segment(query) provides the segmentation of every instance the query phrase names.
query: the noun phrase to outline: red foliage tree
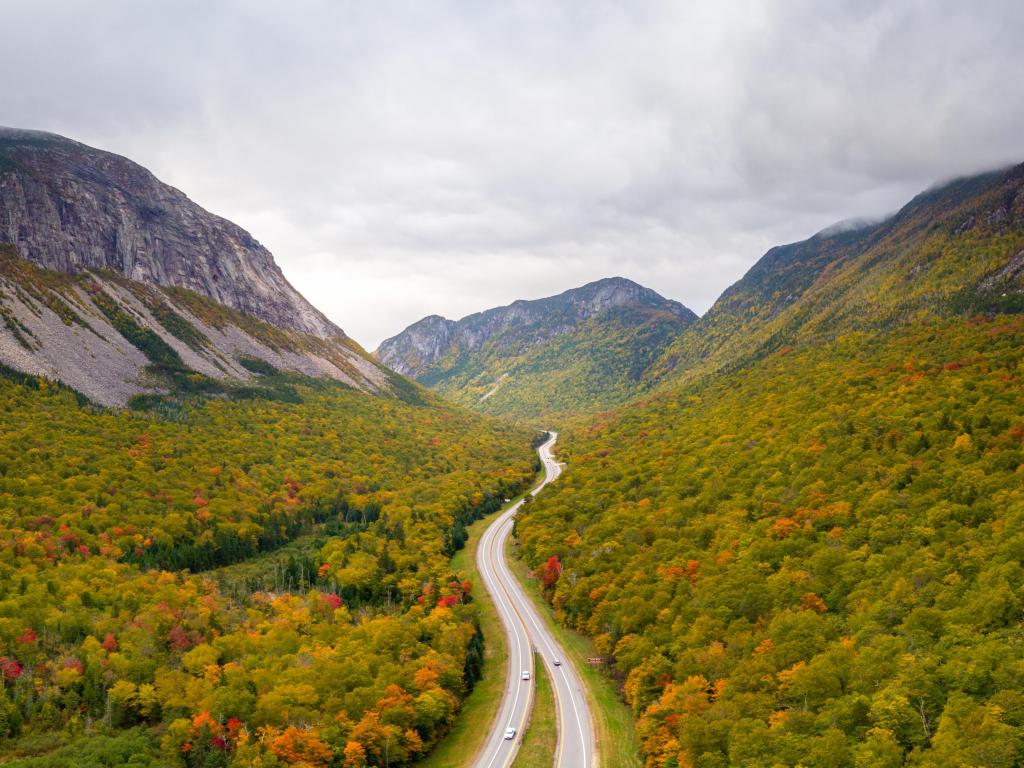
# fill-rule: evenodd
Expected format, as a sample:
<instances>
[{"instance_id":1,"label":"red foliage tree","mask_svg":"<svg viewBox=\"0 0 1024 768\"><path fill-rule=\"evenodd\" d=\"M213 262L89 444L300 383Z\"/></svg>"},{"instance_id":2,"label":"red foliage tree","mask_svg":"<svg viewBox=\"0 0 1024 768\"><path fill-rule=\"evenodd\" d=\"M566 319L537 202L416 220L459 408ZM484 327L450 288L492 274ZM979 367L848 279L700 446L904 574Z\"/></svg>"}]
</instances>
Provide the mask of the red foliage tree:
<instances>
[{"instance_id":1,"label":"red foliage tree","mask_svg":"<svg viewBox=\"0 0 1024 768\"><path fill-rule=\"evenodd\" d=\"M11 681L17 680L22 674L22 667L16 660L3 656L0 660L0 675L4 680Z\"/></svg>"},{"instance_id":2,"label":"red foliage tree","mask_svg":"<svg viewBox=\"0 0 1024 768\"><path fill-rule=\"evenodd\" d=\"M28 628L17 638L17 642L22 645L30 645L35 643L38 638L37 634L32 628Z\"/></svg>"},{"instance_id":3,"label":"red foliage tree","mask_svg":"<svg viewBox=\"0 0 1024 768\"><path fill-rule=\"evenodd\" d=\"M332 593L322 593L320 596L320 601L321 605L326 612L331 613L342 606L343 602L341 597Z\"/></svg>"},{"instance_id":4,"label":"red foliage tree","mask_svg":"<svg viewBox=\"0 0 1024 768\"><path fill-rule=\"evenodd\" d=\"M540 578L545 591L551 589L557 581L562 570L562 566L557 555L552 555L546 562L543 568Z\"/></svg>"}]
</instances>

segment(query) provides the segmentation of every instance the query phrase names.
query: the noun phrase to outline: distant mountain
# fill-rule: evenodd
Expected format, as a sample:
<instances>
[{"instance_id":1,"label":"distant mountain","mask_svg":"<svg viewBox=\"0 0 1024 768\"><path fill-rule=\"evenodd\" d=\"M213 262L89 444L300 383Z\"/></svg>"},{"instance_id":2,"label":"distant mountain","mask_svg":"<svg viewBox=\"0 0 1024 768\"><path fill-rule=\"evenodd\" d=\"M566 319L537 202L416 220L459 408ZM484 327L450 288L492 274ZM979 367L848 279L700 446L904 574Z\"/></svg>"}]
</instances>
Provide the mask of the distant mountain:
<instances>
[{"instance_id":1,"label":"distant mountain","mask_svg":"<svg viewBox=\"0 0 1024 768\"><path fill-rule=\"evenodd\" d=\"M653 381L707 373L803 340L827 340L851 331L882 330L914 317L970 313L1018 312L1024 310L1024 164L1012 168L955 180L918 195L894 215L880 222L847 223L831 227L804 241L772 248L739 281L725 291L709 311L671 344L647 376Z\"/></svg>"},{"instance_id":2,"label":"distant mountain","mask_svg":"<svg viewBox=\"0 0 1024 768\"><path fill-rule=\"evenodd\" d=\"M603 279L552 297L531 301L523 300L453 321L433 314L382 343L374 355L393 370L409 376L463 404L489 413L524 417L604 408L628 400L649 365L658 358L666 345L697 318L694 313L682 305L622 277Z\"/></svg>"},{"instance_id":3,"label":"distant mountain","mask_svg":"<svg viewBox=\"0 0 1024 768\"><path fill-rule=\"evenodd\" d=\"M224 390L216 381L229 381L244 388L269 371L282 370L333 378L361 390L387 392L412 386L382 367L299 294L286 280L270 253L242 228L209 213L132 161L52 134L0 127L0 363L13 370L60 380L100 404L122 405L135 395L167 393L179 389Z\"/></svg>"},{"instance_id":4,"label":"distant mountain","mask_svg":"<svg viewBox=\"0 0 1024 768\"><path fill-rule=\"evenodd\" d=\"M537 302L522 301L454 321L430 315L383 343L375 354L382 362L459 402L496 415L526 416L591 411L616 405L661 386L735 368L792 344L830 341L846 333L882 331L909 320L963 314L989 314L1024 311L1024 165L947 182L920 194L895 214L882 220L849 220L832 226L806 240L772 248L701 317L629 281L614 277Z\"/></svg>"}]
</instances>

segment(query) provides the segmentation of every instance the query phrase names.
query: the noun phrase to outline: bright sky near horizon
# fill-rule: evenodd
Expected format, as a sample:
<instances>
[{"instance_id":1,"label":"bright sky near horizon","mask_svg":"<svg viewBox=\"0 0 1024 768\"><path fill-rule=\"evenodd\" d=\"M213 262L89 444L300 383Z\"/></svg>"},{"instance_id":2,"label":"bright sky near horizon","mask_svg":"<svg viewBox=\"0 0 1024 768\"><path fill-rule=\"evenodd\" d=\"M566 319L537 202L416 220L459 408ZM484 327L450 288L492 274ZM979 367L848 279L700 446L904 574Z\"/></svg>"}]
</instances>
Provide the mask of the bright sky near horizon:
<instances>
[{"instance_id":1,"label":"bright sky near horizon","mask_svg":"<svg viewBox=\"0 0 1024 768\"><path fill-rule=\"evenodd\" d=\"M5 3L0 65L0 124L51 131L132 158L209 209L240 224L271 249L292 283L367 349L428 313L456 317L521 298L538 298L605 276L627 276L701 313L772 245L804 238L840 219L888 214L930 184L953 176L1024 161L1024 4L1012 0L717 2L507 0L503 2L298 0L284 4L258 0L37 0Z\"/></svg>"}]
</instances>

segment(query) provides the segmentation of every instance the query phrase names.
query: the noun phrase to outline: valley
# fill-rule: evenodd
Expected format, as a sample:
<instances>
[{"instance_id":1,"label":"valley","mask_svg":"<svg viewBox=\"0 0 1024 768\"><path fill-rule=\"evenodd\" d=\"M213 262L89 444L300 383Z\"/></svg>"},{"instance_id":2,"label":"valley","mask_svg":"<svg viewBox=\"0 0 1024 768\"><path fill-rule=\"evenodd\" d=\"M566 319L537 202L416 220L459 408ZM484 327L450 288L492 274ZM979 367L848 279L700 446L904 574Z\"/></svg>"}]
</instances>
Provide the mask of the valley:
<instances>
[{"instance_id":1,"label":"valley","mask_svg":"<svg viewBox=\"0 0 1024 768\"><path fill-rule=\"evenodd\" d=\"M570 468L556 485L517 515L514 535L557 620L589 637L634 713L647 764L680 766L759 765L967 765L979 754L987 765L1014 765L1023 746L1020 669L1012 649L1019 630L1023 407L1019 376L1024 216L1024 175L1019 167L936 186L881 223L825 231L802 243L772 249L701 318L683 329L645 370L630 402L594 415L582 397L577 411L562 413L560 449ZM462 353L460 366L475 366L473 353ZM444 393L450 382L422 379Z\"/></svg>"},{"instance_id":2,"label":"valley","mask_svg":"<svg viewBox=\"0 0 1024 768\"><path fill-rule=\"evenodd\" d=\"M956 180L931 188L882 221L833 228L769 251L703 315L620 276L450 320L431 314L367 353L289 285L270 254L242 229L205 211L131 161L49 134L2 129L0 138L0 279L0 763L25 768L57 766L403 766L502 768L536 758L555 739L549 765L588 767L644 764L659 768L1017 765L1024 755L1024 677L1017 652L1024 601L1024 401L1020 384L1024 282L1024 165ZM546 687L535 731L539 662Z\"/></svg>"}]
</instances>

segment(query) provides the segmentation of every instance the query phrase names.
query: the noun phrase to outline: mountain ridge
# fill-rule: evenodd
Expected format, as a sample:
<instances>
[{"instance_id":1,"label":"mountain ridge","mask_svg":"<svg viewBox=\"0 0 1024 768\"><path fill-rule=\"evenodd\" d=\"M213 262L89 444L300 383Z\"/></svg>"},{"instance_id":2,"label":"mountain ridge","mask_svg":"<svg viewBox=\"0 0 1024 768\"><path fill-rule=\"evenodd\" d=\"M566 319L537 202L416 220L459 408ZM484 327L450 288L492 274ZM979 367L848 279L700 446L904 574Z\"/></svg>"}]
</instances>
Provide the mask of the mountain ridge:
<instances>
[{"instance_id":1,"label":"mountain ridge","mask_svg":"<svg viewBox=\"0 0 1024 768\"><path fill-rule=\"evenodd\" d=\"M840 332L896 323L916 313L942 315L969 310L979 312L1020 311L1024 304L1024 246L1024 163L935 185L913 197L894 214L860 227L835 231L832 226L804 240L770 248L740 279L728 287L710 309L671 344L649 374L649 383L669 381L675 376L700 375L724 365L737 365L746 357L803 339L826 338Z\"/></svg>"},{"instance_id":2,"label":"mountain ridge","mask_svg":"<svg viewBox=\"0 0 1024 768\"><path fill-rule=\"evenodd\" d=\"M432 314L409 326L401 333L382 342L374 354L385 365L463 404L492 414L526 417L539 407L542 413L603 408L623 401L631 387L674 334L698 318L686 307L624 277L610 277L537 300L522 300L472 314L456 321Z\"/></svg>"},{"instance_id":3,"label":"mountain ridge","mask_svg":"<svg viewBox=\"0 0 1024 768\"><path fill-rule=\"evenodd\" d=\"M541 321L540 313L554 309L564 314L565 302L577 309L577 318L586 319L613 307L628 305L649 306L667 309L681 318L695 320L697 315L677 301L662 297L654 291L626 278L614 276L599 279L554 295L535 299L518 299L508 304L472 313L457 320L452 320L437 314L428 315L409 326L402 332L381 342L374 354L396 372L415 377L422 376L446 351L442 346L451 342L454 336L461 336L460 340L469 349L474 349L498 333L517 323L524 325ZM403 358L403 335L412 332L418 333L427 328L435 334L425 340L434 342L428 358L411 363ZM537 334L538 340L567 330L563 325Z\"/></svg>"}]
</instances>

